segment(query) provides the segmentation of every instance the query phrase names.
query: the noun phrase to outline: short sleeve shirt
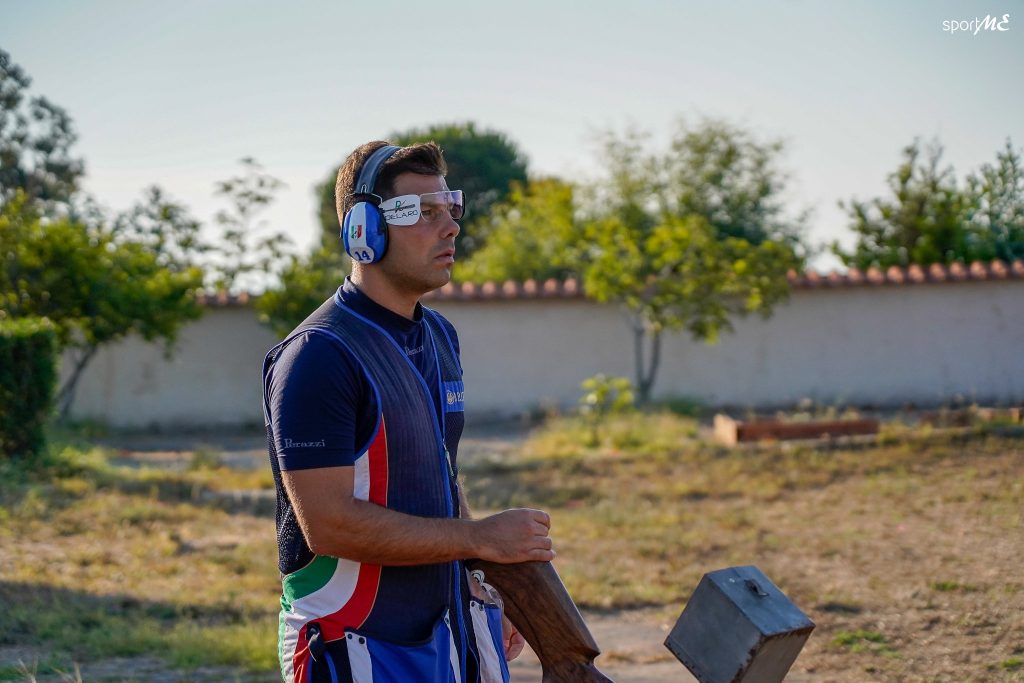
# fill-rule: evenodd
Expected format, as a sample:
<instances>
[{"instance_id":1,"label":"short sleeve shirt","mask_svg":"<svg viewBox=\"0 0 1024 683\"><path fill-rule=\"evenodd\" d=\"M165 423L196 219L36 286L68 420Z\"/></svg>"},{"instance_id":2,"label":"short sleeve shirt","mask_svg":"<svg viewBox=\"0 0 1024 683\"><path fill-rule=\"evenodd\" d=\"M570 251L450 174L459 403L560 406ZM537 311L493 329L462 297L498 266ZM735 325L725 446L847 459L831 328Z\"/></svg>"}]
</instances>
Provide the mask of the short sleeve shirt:
<instances>
[{"instance_id":1,"label":"short sleeve shirt","mask_svg":"<svg viewBox=\"0 0 1024 683\"><path fill-rule=\"evenodd\" d=\"M279 466L282 471L352 465L367 446L377 421L377 407L370 384L355 360L324 335L306 331L289 340L269 369L265 378L266 398ZM424 321L422 306L417 303L412 321L375 303L347 278L336 296L341 303L384 329L403 350L430 388L438 385L438 369L432 338ZM457 357L461 351L454 327L442 317L441 322L452 341ZM430 391L440 421L442 407L439 394Z\"/></svg>"}]
</instances>

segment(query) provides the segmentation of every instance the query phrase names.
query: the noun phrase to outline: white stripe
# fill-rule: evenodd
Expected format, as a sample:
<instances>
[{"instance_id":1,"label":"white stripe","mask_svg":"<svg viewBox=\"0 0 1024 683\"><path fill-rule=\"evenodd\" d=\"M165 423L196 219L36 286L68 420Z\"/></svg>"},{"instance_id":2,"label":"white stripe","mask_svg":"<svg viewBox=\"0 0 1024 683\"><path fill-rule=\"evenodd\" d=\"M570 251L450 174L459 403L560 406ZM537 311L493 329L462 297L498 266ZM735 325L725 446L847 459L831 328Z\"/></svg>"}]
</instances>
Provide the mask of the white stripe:
<instances>
[{"instance_id":1,"label":"white stripe","mask_svg":"<svg viewBox=\"0 0 1024 683\"><path fill-rule=\"evenodd\" d=\"M504 683L498 654L495 649L489 626L485 607L480 602L472 601L470 607L476 639L477 647L481 665L481 683Z\"/></svg>"},{"instance_id":2,"label":"white stripe","mask_svg":"<svg viewBox=\"0 0 1024 683\"><path fill-rule=\"evenodd\" d=\"M367 501L369 497L370 484L369 463L369 450L354 461L354 476L353 497L359 500Z\"/></svg>"},{"instance_id":3,"label":"white stripe","mask_svg":"<svg viewBox=\"0 0 1024 683\"><path fill-rule=\"evenodd\" d=\"M367 232L366 228L367 220L365 203L361 202L354 205L350 210L349 232L351 236L351 227L356 226L362 226L357 237L349 236L349 249L367 247Z\"/></svg>"},{"instance_id":4,"label":"white stripe","mask_svg":"<svg viewBox=\"0 0 1024 683\"><path fill-rule=\"evenodd\" d=\"M283 640L283 651L284 657L283 676L286 683L293 683L295 674L294 669L294 657L298 639L298 631L286 622Z\"/></svg>"},{"instance_id":5,"label":"white stripe","mask_svg":"<svg viewBox=\"0 0 1024 683\"><path fill-rule=\"evenodd\" d=\"M458 649L456 647L450 624L449 615L446 613L444 620L449 634L450 656L450 661L454 679L457 683L461 681L461 668Z\"/></svg>"},{"instance_id":6,"label":"white stripe","mask_svg":"<svg viewBox=\"0 0 1024 683\"><path fill-rule=\"evenodd\" d=\"M351 634L346 636L347 648L352 676L353 683L372 683L373 679L371 659L365 639Z\"/></svg>"}]
</instances>

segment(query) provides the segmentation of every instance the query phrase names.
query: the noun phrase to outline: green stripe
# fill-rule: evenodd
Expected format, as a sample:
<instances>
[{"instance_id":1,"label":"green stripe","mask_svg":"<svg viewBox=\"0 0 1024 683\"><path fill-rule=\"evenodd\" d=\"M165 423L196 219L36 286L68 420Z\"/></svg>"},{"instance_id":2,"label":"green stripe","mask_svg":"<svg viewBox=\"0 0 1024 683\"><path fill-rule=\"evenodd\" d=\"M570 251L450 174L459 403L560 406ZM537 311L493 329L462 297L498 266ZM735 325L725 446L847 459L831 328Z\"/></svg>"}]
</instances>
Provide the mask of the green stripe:
<instances>
[{"instance_id":1,"label":"green stripe","mask_svg":"<svg viewBox=\"0 0 1024 683\"><path fill-rule=\"evenodd\" d=\"M310 563L298 570L285 576L282 580L283 589L281 602L282 608L286 612L291 610L291 606L294 602L319 590L325 586L334 574L337 567L337 558L326 556L316 556Z\"/></svg>"}]
</instances>

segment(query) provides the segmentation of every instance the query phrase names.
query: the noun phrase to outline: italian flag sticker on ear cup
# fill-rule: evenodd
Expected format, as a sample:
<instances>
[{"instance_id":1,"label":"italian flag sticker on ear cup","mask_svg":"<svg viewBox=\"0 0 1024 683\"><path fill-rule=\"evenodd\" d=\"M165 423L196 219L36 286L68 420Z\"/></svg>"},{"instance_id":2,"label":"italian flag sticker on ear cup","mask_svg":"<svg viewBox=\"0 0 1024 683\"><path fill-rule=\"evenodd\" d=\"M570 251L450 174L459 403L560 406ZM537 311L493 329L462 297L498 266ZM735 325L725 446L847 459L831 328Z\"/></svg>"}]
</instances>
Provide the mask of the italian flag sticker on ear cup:
<instances>
[{"instance_id":1,"label":"italian flag sticker on ear cup","mask_svg":"<svg viewBox=\"0 0 1024 683\"><path fill-rule=\"evenodd\" d=\"M346 218L345 232L346 248L349 255L356 261L367 263L372 262L375 256L374 250L367 245L367 204L361 202L352 207Z\"/></svg>"}]
</instances>

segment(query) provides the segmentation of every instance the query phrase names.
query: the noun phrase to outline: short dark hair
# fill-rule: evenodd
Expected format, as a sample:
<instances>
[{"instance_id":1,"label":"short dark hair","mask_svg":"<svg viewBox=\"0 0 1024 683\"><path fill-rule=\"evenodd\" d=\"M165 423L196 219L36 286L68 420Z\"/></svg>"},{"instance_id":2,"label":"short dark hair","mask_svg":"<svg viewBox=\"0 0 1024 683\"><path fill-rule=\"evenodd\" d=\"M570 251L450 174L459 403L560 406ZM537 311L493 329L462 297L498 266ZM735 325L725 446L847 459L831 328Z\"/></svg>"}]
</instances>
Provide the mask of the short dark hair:
<instances>
[{"instance_id":1,"label":"short dark hair","mask_svg":"<svg viewBox=\"0 0 1024 683\"><path fill-rule=\"evenodd\" d=\"M447 167L440 147L432 141L403 147L385 161L371 192L387 199L394 191L393 182L400 173L409 172L425 175L446 175ZM345 160L338 172L335 188L336 207L340 223L354 202L352 196L359 173L368 157L376 150L391 143L379 140L367 143L355 149Z\"/></svg>"}]
</instances>

